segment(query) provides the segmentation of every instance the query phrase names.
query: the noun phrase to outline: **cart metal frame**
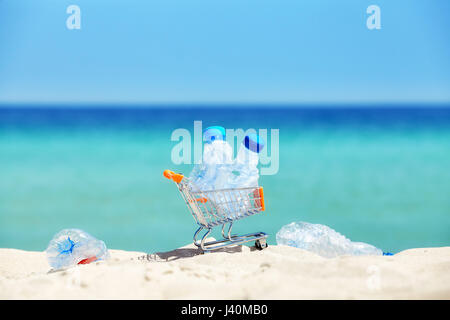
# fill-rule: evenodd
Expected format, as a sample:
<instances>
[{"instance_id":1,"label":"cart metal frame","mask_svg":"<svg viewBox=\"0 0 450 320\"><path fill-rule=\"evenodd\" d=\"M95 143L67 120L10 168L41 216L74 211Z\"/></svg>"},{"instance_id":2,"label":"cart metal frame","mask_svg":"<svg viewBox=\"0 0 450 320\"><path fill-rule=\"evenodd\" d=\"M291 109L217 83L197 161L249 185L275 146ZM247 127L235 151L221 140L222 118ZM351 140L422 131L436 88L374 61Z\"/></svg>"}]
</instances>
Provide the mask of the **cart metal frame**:
<instances>
[{"instance_id":1,"label":"cart metal frame","mask_svg":"<svg viewBox=\"0 0 450 320\"><path fill-rule=\"evenodd\" d=\"M231 234L233 223L238 220L261 212L265 210L264 196L262 187L239 188L205 191L196 190L187 177L169 170L165 170L163 175L167 178L175 182L189 210L199 227L195 232L193 238L193 243L205 253L215 250L254 241L257 249L261 250L267 247L267 240L268 235L264 232L258 232L240 235L235 235ZM213 227L222 226L221 232L223 239L215 241L205 242ZM197 239L201 231L205 231L200 240Z\"/></svg>"}]
</instances>

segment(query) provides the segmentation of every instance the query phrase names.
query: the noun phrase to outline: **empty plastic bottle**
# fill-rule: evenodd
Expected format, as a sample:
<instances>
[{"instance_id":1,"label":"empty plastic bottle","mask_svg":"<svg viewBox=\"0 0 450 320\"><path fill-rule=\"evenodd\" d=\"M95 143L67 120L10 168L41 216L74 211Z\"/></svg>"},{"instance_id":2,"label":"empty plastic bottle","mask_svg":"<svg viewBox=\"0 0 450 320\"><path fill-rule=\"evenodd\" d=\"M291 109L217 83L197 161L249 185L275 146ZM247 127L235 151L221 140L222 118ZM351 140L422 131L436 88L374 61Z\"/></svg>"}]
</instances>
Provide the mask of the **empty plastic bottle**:
<instances>
[{"instance_id":1,"label":"empty plastic bottle","mask_svg":"<svg viewBox=\"0 0 450 320\"><path fill-rule=\"evenodd\" d=\"M293 222L293 223L283 226L276 235L277 244L291 246L313 252L323 257L330 258L342 255L353 255L357 256L362 255L383 255L383 251L369 244L360 242L353 242L341 234L330 228L324 225L307 223L308 222Z\"/></svg>"},{"instance_id":2,"label":"empty plastic bottle","mask_svg":"<svg viewBox=\"0 0 450 320\"><path fill-rule=\"evenodd\" d=\"M261 137L256 134L249 134L244 138L232 167L232 171L233 175L230 180L229 186L236 187L258 187L259 172L258 168L259 156L260 151L265 147L265 141Z\"/></svg>"},{"instance_id":3,"label":"empty plastic bottle","mask_svg":"<svg viewBox=\"0 0 450 320\"><path fill-rule=\"evenodd\" d=\"M85 264L99 260L105 260L109 258L109 253L104 242L95 238L89 234L79 229L64 229L56 234L50 242L46 250L47 258L51 267L57 270L60 269L64 269L79 264Z\"/></svg>"},{"instance_id":4,"label":"empty plastic bottle","mask_svg":"<svg viewBox=\"0 0 450 320\"><path fill-rule=\"evenodd\" d=\"M190 178L194 186L200 190L205 191L222 189L226 187L229 177L231 171L232 157L233 152L231 146L225 140L225 128L218 126L206 128L202 137L205 142L203 153L203 160L201 164L195 164L190 176Z\"/></svg>"},{"instance_id":5,"label":"empty plastic bottle","mask_svg":"<svg viewBox=\"0 0 450 320\"><path fill-rule=\"evenodd\" d=\"M259 172L257 167L259 160L259 152L264 148L265 144L262 138L255 134L249 134L244 139L240 147L237 155L232 165L228 168L227 175L228 178L226 183L224 184L227 189L235 189L228 193L228 202L218 207L228 216L234 218L252 208L253 202L249 201L249 194L254 192L254 190L246 192L239 188L254 187L258 187Z\"/></svg>"}]
</instances>

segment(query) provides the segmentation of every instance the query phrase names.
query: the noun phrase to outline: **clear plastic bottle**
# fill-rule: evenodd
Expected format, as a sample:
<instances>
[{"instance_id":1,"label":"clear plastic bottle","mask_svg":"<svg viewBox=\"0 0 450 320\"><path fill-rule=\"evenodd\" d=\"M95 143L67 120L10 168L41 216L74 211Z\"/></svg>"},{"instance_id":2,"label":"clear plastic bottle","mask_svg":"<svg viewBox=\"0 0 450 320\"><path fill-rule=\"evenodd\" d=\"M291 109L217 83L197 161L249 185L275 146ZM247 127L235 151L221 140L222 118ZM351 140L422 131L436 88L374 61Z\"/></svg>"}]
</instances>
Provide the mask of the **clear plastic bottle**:
<instances>
[{"instance_id":1,"label":"clear plastic bottle","mask_svg":"<svg viewBox=\"0 0 450 320\"><path fill-rule=\"evenodd\" d=\"M331 258L343 255L352 255L356 256L363 255L383 255L383 251L369 244L360 242L354 242L327 226L318 224L313 224L305 222L294 222L282 227L276 234L276 240L278 245L285 245L295 247L306 250L327 258Z\"/></svg>"},{"instance_id":2,"label":"clear plastic bottle","mask_svg":"<svg viewBox=\"0 0 450 320\"><path fill-rule=\"evenodd\" d=\"M244 139L240 147L236 157L229 169L228 174L228 181L225 188L237 188L238 190L232 191L230 195L233 201L222 207L226 215L233 217L234 216L245 212L253 206L248 200L247 195L243 194L239 188L254 187L258 187L259 171L257 167L259 162L259 152L264 148L265 144L262 138L255 134L249 134Z\"/></svg>"},{"instance_id":3,"label":"clear plastic bottle","mask_svg":"<svg viewBox=\"0 0 450 320\"><path fill-rule=\"evenodd\" d=\"M201 164L195 165L190 175L190 178L194 186L200 190L205 191L222 189L226 187L228 182L232 161L232 156L233 152L231 147L225 140L225 128L218 126L206 128L202 137L205 142L203 153L203 160Z\"/></svg>"},{"instance_id":4,"label":"clear plastic bottle","mask_svg":"<svg viewBox=\"0 0 450 320\"><path fill-rule=\"evenodd\" d=\"M265 141L261 137L256 134L248 134L245 138L241 145L232 167L233 176L231 176L230 186L237 188L242 187L258 187L259 171L257 167L259 162L259 154L265 145Z\"/></svg>"},{"instance_id":5,"label":"clear plastic bottle","mask_svg":"<svg viewBox=\"0 0 450 320\"><path fill-rule=\"evenodd\" d=\"M80 264L85 264L99 260L105 260L109 258L109 253L104 242L95 238L86 232L78 229L64 229L56 234L50 242L46 250L47 258L51 267L57 270L59 269L63 269Z\"/></svg>"}]
</instances>

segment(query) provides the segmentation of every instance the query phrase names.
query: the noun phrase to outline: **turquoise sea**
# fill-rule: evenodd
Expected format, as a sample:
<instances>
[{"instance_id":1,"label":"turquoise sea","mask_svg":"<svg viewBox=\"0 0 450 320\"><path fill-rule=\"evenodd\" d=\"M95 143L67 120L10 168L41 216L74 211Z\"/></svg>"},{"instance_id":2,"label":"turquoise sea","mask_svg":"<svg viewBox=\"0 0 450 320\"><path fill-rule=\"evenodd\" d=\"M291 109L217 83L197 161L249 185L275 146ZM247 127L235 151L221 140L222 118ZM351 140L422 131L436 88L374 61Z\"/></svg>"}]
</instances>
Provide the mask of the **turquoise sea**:
<instances>
[{"instance_id":1,"label":"turquoise sea","mask_svg":"<svg viewBox=\"0 0 450 320\"><path fill-rule=\"evenodd\" d=\"M63 228L80 228L105 241L109 248L150 252L170 250L189 243L196 228L195 224L175 186L162 176L163 170L170 169L188 174L192 167L188 165L174 165L171 161L171 151L175 144L170 139L173 129L184 128L193 131L193 120L203 120L203 126L220 125L230 128L280 129L280 168L277 174L260 178L260 183L265 189L266 211L262 214L240 220L233 230L240 232L264 231L270 234L269 245L275 243L275 234L283 225L297 220L328 225L353 240L370 243L386 251L397 252L411 247L450 246L450 108L402 107L303 108L270 106L201 108L193 106L149 108L125 106L120 108L94 107L46 108L41 106L28 108L0 107L0 246L30 250L44 250L52 236Z\"/></svg>"}]
</instances>

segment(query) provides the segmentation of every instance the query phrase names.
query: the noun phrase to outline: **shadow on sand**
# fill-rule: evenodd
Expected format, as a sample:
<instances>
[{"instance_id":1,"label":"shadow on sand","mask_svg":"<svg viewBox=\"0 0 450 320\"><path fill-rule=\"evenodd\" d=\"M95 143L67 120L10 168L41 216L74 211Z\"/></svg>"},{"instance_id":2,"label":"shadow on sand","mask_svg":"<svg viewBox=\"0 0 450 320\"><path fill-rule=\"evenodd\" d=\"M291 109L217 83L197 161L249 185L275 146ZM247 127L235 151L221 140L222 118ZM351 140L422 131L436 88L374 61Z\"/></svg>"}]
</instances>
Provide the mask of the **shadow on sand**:
<instances>
[{"instance_id":1,"label":"shadow on sand","mask_svg":"<svg viewBox=\"0 0 450 320\"><path fill-rule=\"evenodd\" d=\"M213 254L217 252L228 253L239 253L249 249L251 251L258 250L254 247L248 247L241 245L231 247L223 248L212 251L214 252L204 253L200 248L184 247L166 252L160 252L148 254L146 256L142 256L137 259L141 260L145 260L153 262L167 262L176 260L180 259L189 258L200 255L205 254Z\"/></svg>"}]
</instances>

